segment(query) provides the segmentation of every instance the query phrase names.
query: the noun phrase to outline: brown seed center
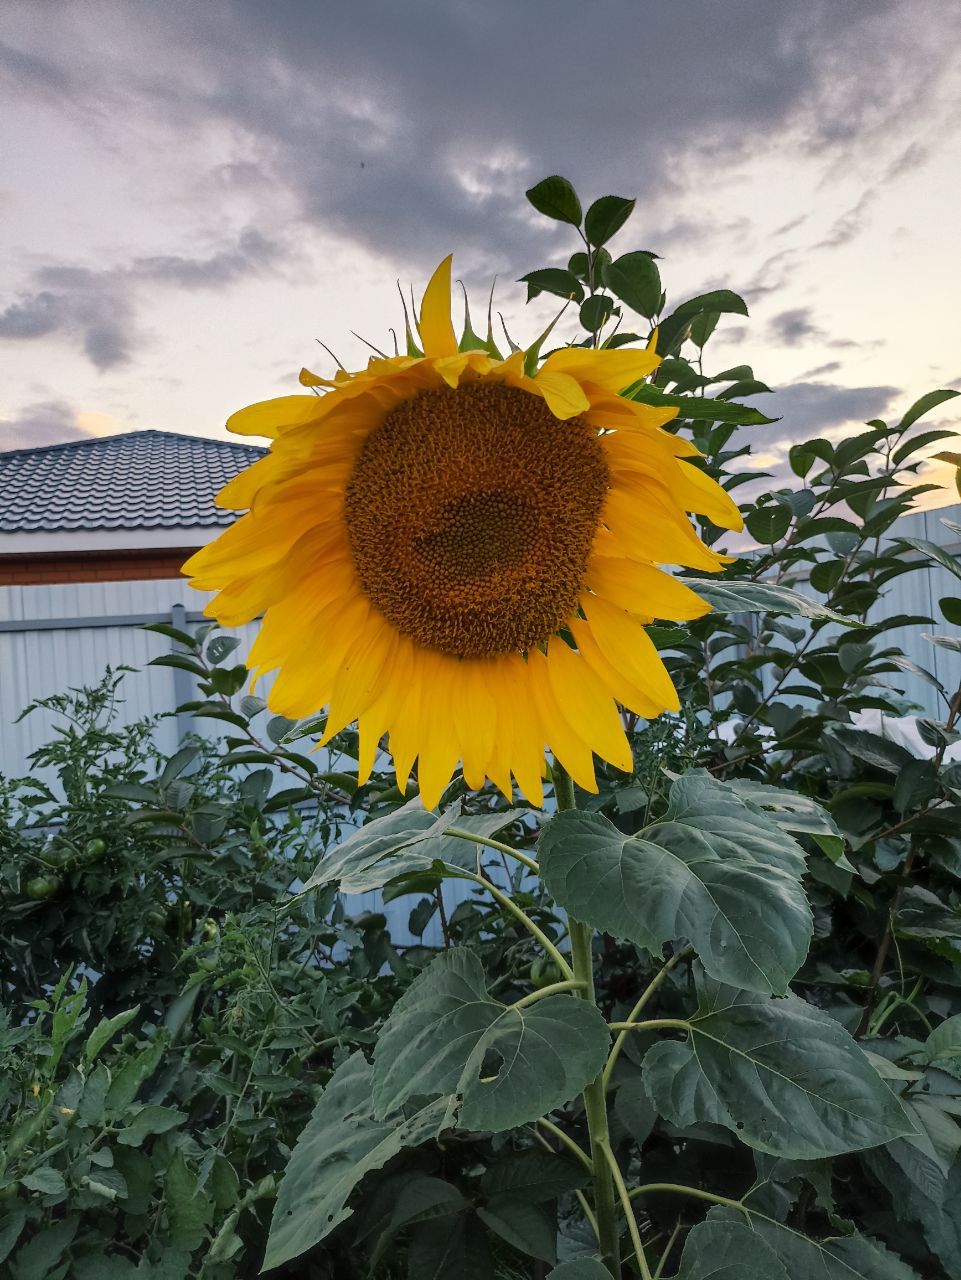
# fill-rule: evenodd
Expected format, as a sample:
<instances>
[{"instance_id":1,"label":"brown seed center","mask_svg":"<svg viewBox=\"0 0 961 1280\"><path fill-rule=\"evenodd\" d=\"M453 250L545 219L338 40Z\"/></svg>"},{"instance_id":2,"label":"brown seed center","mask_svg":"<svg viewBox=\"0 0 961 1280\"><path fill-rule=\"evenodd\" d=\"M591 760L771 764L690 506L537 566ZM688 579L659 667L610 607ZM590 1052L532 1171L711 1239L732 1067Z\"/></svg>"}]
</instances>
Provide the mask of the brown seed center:
<instances>
[{"instance_id":1,"label":"brown seed center","mask_svg":"<svg viewBox=\"0 0 961 1280\"><path fill-rule=\"evenodd\" d=\"M495 383L476 382L457 388L422 392L395 408L364 442L345 492L345 516L353 560L364 591L389 622L420 645L459 657L482 657L525 650L548 639L575 610L610 476L595 430L580 419L559 422L539 397Z\"/></svg>"}]
</instances>

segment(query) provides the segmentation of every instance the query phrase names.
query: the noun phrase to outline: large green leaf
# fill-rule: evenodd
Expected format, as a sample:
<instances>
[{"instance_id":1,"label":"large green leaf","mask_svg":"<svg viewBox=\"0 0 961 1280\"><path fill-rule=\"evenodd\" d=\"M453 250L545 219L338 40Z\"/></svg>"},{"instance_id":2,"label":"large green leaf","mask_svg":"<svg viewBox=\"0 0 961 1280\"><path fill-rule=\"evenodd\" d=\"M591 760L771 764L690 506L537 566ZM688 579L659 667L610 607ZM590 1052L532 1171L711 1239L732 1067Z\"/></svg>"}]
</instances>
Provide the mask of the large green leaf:
<instances>
[{"instance_id":1,"label":"large green leaf","mask_svg":"<svg viewBox=\"0 0 961 1280\"><path fill-rule=\"evenodd\" d=\"M828 810L812 798L786 788L768 785L749 779L735 779L727 784L741 797L757 808L764 810L779 827L792 833L810 835L829 857L851 871L855 870L843 855L845 843L844 837Z\"/></svg>"},{"instance_id":2,"label":"large green leaf","mask_svg":"<svg viewBox=\"0 0 961 1280\"><path fill-rule=\"evenodd\" d=\"M376 1116L386 1116L412 1097L455 1093L463 1098L458 1124L465 1129L501 1131L533 1120L570 1101L600 1072L610 1048L610 1035L604 1018L592 1004L572 996L553 994L519 1010L498 1002L487 993L482 963L472 952L456 948L437 957L395 1005L381 1033L374 1056L373 1095ZM499 1065L490 1065L495 1054Z\"/></svg>"},{"instance_id":3,"label":"large green leaf","mask_svg":"<svg viewBox=\"0 0 961 1280\"><path fill-rule=\"evenodd\" d=\"M516 1152L508 1151L487 1168L481 1181L481 1189L486 1197L491 1198L508 1195L518 1200L535 1203L551 1200L583 1186L587 1180L587 1174L581 1165L564 1156L536 1149L528 1149Z\"/></svg>"},{"instance_id":4,"label":"large green leaf","mask_svg":"<svg viewBox=\"0 0 961 1280\"><path fill-rule=\"evenodd\" d=\"M919 1280L917 1273L879 1242L862 1235L854 1235L817 1240L808 1237L772 1219L752 1214L749 1220L750 1226L774 1252L791 1280ZM707 1222L743 1222L743 1217L734 1209L716 1208L708 1216Z\"/></svg>"},{"instance_id":5,"label":"large green leaf","mask_svg":"<svg viewBox=\"0 0 961 1280\"><path fill-rule=\"evenodd\" d=\"M474 1215L464 1214L453 1218L439 1219L421 1224L413 1233L408 1251L406 1277L410 1280L489 1280L493 1273L493 1266L489 1251L487 1231Z\"/></svg>"},{"instance_id":6,"label":"large green leaf","mask_svg":"<svg viewBox=\"0 0 961 1280\"><path fill-rule=\"evenodd\" d=\"M908 1217L920 1222L929 1245L941 1260L951 1280L961 1280L961 1134L961 1130L953 1119L930 1102L919 1098L907 1108L919 1131L918 1135L900 1139L868 1154L868 1165L892 1196L902 1217Z\"/></svg>"},{"instance_id":7,"label":"large green leaf","mask_svg":"<svg viewBox=\"0 0 961 1280\"><path fill-rule=\"evenodd\" d=\"M392 880L435 867L455 876L458 868L473 869L477 864L478 846L462 839L446 836L446 830L453 825L474 835L489 837L527 814L529 810L517 809L478 815L461 815L459 802L451 806L440 816L425 809L416 796L400 809L366 824L324 857L306 883L302 892L335 882L344 893L361 893L382 887Z\"/></svg>"},{"instance_id":8,"label":"large green leaf","mask_svg":"<svg viewBox=\"0 0 961 1280\"><path fill-rule=\"evenodd\" d=\"M547 1280L610 1280L610 1273L605 1265L595 1258L582 1258L563 1263L549 1273Z\"/></svg>"},{"instance_id":9,"label":"large green leaf","mask_svg":"<svg viewBox=\"0 0 961 1280\"><path fill-rule=\"evenodd\" d=\"M683 937L691 941L709 975L751 991L783 993L806 956L812 933L812 914L800 882L806 862L799 844L772 819L739 798L732 789L699 770L675 780L666 817L631 837L621 832L603 815L574 810L557 814L540 834L539 849L541 876L553 898L579 920L657 952L664 943Z\"/></svg>"},{"instance_id":10,"label":"large green leaf","mask_svg":"<svg viewBox=\"0 0 961 1280\"><path fill-rule=\"evenodd\" d=\"M409 1117L396 1116L383 1120L374 1119L371 1092L371 1067L358 1052L341 1065L328 1082L294 1148L275 1204L264 1265L266 1270L300 1256L352 1214L347 1199L366 1174L381 1167L406 1147L417 1146L453 1124L453 1112L450 1098L438 1099Z\"/></svg>"},{"instance_id":11,"label":"large green leaf","mask_svg":"<svg viewBox=\"0 0 961 1280\"><path fill-rule=\"evenodd\" d=\"M643 1066L645 1084L658 1111L672 1123L686 1125L707 1122L731 1129L750 1147L778 1156L810 1160L876 1146L915 1131L901 1104L847 1031L828 1015L793 995L779 1000L737 990L707 980L700 983L700 1001L686 1041L662 1041L647 1051Z\"/></svg>"},{"instance_id":12,"label":"large green leaf","mask_svg":"<svg viewBox=\"0 0 961 1280\"><path fill-rule=\"evenodd\" d=\"M693 1228L686 1239L679 1269L675 1280L791 1280L769 1245L742 1219L716 1220L709 1218Z\"/></svg>"},{"instance_id":13,"label":"large green leaf","mask_svg":"<svg viewBox=\"0 0 961 1280\"><path fill-rule=\"evenodd\" d=\"M734 613L745 612L785 614L817 620L830 621L856 628L860 623L824 606L814 599L785 587L765 582L708 579L684 577L683 581L705 599L716 611Z\"/></svg>"}]
</instances>

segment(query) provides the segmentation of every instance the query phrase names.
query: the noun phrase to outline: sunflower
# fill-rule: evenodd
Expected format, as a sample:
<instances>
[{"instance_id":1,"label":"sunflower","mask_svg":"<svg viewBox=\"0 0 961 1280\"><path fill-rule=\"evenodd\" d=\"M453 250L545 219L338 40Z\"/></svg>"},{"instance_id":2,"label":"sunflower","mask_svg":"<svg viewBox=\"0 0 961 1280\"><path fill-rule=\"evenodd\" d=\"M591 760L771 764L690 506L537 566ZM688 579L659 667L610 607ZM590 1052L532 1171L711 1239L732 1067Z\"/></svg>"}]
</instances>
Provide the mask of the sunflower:
<instances>
[{"instance_id":1,"label":"sunflower","mask_svg":"<svg viewBox=\"0 0 961 1280\"><path fill-rule=\"evenodd\" d=\"M271 451L224 487L217 504L248 512L183 566L197 589L217 592L205 612L227 627L265 615L248 662L256 676L278 672L267 699L273 711L295 719L328 708L323 742L357 721L360 782L367 780L385 734L402 791L415 763L423 803L435 806L459 763L468 786L478 790L488 778L510 798L513 778L531 803L540 804L548 749L582 788L596 791L594 756L629 770L633 760L617 703L646 719L679 707L678 694L643 624L657 618L687 621L710 607L659 564L717 570L725 559L701 543L686 513L694 511L725 527L740 527L738 511L724 490L689 460L698 450L661 428L677 411L637 403L618 394L659 365L654 349L564 347L537 364L539 346L503 357L467 325L459 344L451 321L450 258L446 258L426 288L418 321L422 351L409 340L410 355L372 359L364 371L327 380L303 370L300 381L314 392L256 403L229 418L228 430L272 438Z\"/></svg>"}]
</instances>

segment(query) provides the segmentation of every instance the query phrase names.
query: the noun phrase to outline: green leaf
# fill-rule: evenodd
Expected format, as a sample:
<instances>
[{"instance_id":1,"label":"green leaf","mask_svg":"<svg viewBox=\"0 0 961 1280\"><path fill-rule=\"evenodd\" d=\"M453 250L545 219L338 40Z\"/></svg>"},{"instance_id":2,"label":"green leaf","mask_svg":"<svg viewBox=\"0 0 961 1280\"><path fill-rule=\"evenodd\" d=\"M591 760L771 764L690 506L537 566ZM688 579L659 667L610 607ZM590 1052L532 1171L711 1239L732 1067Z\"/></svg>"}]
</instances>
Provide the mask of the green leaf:
<instances>
[{"instance_id":1,"label":"green leaf","mask_svg":"<svg viewBox=\"0 0 961 1280\"><path fill-rule=\"evenodd\" d=\"M659 1112L676 1125L711 1123L730 1129L747 1145L775 1156L811 1160L875 1146L914 1132L902 1105L846 1030L836 1020L795 996L777 999L732 989L709 980L699 983L699 1007L691 1020L688 1040L657 1043L644 1055L644 1081Z\"/></svg>"},{"instance_id":2,"label":"green leaf","mask_svg":"<svg viewBox=\"0 0 961 1280\"><path fill-rule=\"evenodd\" d=\"M353 1213L346 1205L350 1195L368 1173L382 1167L399 1152L435 1137L452 1123L450 1099L438 1099L406 1119L395 1116L383 1121L374 1120L371 1092L372 1069L361 1053L355 1053L334 1072L317 1102L313 1114L297 1140L277 1195L263 1268L267 1271L303 1254Z\"/></svg>"},{"instance_id":3,"label":"green leaf","mask_svg":"<svg viewBox=\"0 0 961 1280\"><path fill-rule=\"evenodd\" d=\"M587 331L593 333L599 331L611 316L613 308L612 300L605 294L595 294L587 299L580 308L579 315L580 322Z\"/></svg>"},{"instance_id":4,"label":"green leaf","mask_svg":"<svg viewBox=\"0 0 961 1280\"><path fill-rule=\"evenodd\" d=\"M770 505L763 507L759 507L749 513L745 518L745 523L750 534L761 544L773 544L782 538L791 524L792 514L786 507L778 505Z\"/></svg>"},{"instance_id":5,"label":"green leaf","mask_svg":"<svg viewBox=\"0 0 961 1280\"><path fill-rule=\"evenodd\" d=\"M146 1137L167 1132L187 1119L187 1114L174 1108L155 1105L145 1105L135 1114L125 1128L117 1134L116 1141L121 1145L139 1147Z\"/></svg>"},{"instance_id":6,"label":"green leaf","mask_svg":"<svg viewBox=\"0 0 961 1280\"><path fill-rule=\"evenodd\" d=\"M489 1250L486 1232L474 1215L461 1215L452 1219L440 1219L420 1225L413 1234L408 1251L406 1280L489 1280L495 1274Z\"/></svg>"},{"instance_id":7,"label":"green leaf","mask_svg":"<svg viewBox=\"0 0 961 1280\"><path fill-rule=\"evenodd\" d=\"M673 313L673 317L684 317L692 316L705 312L715 312L736 314L747 317L749 313L746 303L738 294L726 289L720 289L696 296L679 305Z\"/></svg>"},{"instance_id":8,"label":"green leaf","mask_svg":"<svg viewBox=\"0 0 961 1280\"><path fill-rule=\"evenodd\" d=\"M173 653L161 655L151 660L147 665L169 667L186 671L202 679L206 679L207 672L200 662L185 655Z\"/></svg>"},{"instance_id":9,"label":"green leaf","mask_svg":"<svg viewBox=\"0 0 961 1280\"><path fill-rule=\"evenodd\" d=\"M641 1078L637 1076L627 1078L617 1089L614 1104L614 1114L623 1125L638 1146L642 1146L653 1130L657 1117Z\"/></svg>"},{"instance_id":10,"label":"green leaf","mask_svg":"<svg viewBox=\"0 0 961 1280\"><path fill-rule=\"evenodd\" d=\"M898 541L914 548L930 557L957 578L961 578L961 560L936 543L924 539L909 537L901 537Z\"/></svg>"},{"instance_id":11,"label":"green leaf","mask_svg":"<svg viewBox=\"0 0 961 1280\"><path fill-rule=\"evenodd\" d=\"M933 409L960 394L958 390L942 389L932 391L919 398L904 415L899 424L900 431L904 431Z\"/></svg>"},{"instance_id":12,"label":"green leaf","mask_svg":"<svg viewBox=\"0 0 961 1280\"><path fill-rule=\"evenodd\" d=\"M584 299L584 291L580 282L570 271L558 268L546 268L533 271L521 277L519 281L528 284L528 302L542 293L552 294L566 300L572 298L579 303Z\"/></svg>"},{"instance_id":13,"label":"green leaf","mask_svg":"<svg viewBox=\"0 0 961 1280\"><path fill-rule=\"evenodd\" d=\"M91 1126L102 1125L105 1113L107 1096L111 1083L111 1076L107 1067L100 1062L86 1079L78 1108L78 1113L82 1123Z\"/></svg>"},{"instance_id":14,"label":"green leaf","mask_svg":"<svg viewBox=\"0 0 961 1280\"><path fill-rule=\"evenodd\" d=\"M60 1171L50 1166L43 1166L22 1177L21 1184L29 1190L42 1194L61 1194L65 1192L66 1188L63 1176Z\"/></svg>"},{"instance_id":15,"label":"green leaf","mask_svg":"<svg viewBox=\"0 0 961 1280\"><path fill-rule=\"evenodd\" d=\"M529 1149L500 1157L488 1167L481 1180L481 1189L486 1198L492 1199L508 1195L518 1200L534 1203L552 1200L585 1185L587 1174L583 1168L565 1157L534 1149Z\"/></svg>"},{"instance_id":16,"label":"green leaf","mask_svg":"<svg viewBox=\"0 0 961 1280\"><path fill-rule=\"evenodd\" d=\"M430 868L434 860L433 855L419 852L417 847L427 841L427 835L437 824L437 816L424 808L419 798L415 797L399 809L383 817L370 821L333 850L328 852L304 885L302 893L327 884L338 884L343 893L362 893L380 887L402 873Z\"/></svg>"},{"instance_id":17,"label":"green leaf","mask_svg":"<svg viewBox=\"0 0 961 1280\"><path fill-rule=\"evenodd\" d=\"M140 1009L139 1004L110 1018L102 1018L90 1033L84 1048L84 1061L90 1065L113 1036L136 1017Z\"/></svg>"},{"instance_id":18,"label":"green leaf","mask_svg":"<svg viewBox=\"0 0 961 1280\"><path fill-rule=\"evenodd\" d=\"M611 1280L610 1273L606 1266L598 1260L591 1258L582 1258L560 1264L549 1273L547 1280Z\"/></svg>"},{"instance_id":19,"label":"green leaf","mask_svg":"<svg viewBox=\"0 0 961 1280\"><path fill-rule=\"evenodd\" d=\"M623 255L605 266L603 273L603 282L620 300L637 313L647 318L653 317L659 311L662 288L659 271L653 258L647 252L639 251Z\"/></svg>"},{"instance_id":20,"label":"green leaf","mask_svg":"<svg viewBox=\"0 0 961 1280\"><path fill-rule=\"evenodd\" d=\"M206 654L208 662L214 665L221 663L240 646L241 642L240 638L234 636L218 635L211 639L207 645Z\"/></svg>"},{"instance_id":21,"label":"green leaf","mask_svg":"<svg viewBox=\"0 0 961 1280\"><path fill-rule=\"evenodd\" d=\"M710 1217L691 1230L686 1239L679 1269L675 1280L792 1280L772 1249L743 1219L716 1220Z\"/></svg>"},{"instance_id":22,"label":"green leaf","mask_svg":"<svg viewBox=\"0 0 961 1280\"><path fill-rule=\"evenodd\" d=\"M9 1255L19 1238L26 1221L26 1208L22 1205L15 1205L7 1211L0 1224L0 1262L4 1261Z\"/></svg>"},{"instance_id":23,"label":"green leaf","mask_svg":"<svg viewBox=\"0 0 961 1280\"><path fill-rule=\"evenodd\" d=\"M75 1215L44 1227L23 1247L19 1249L10 1269L10 1280L47 1280L47 1275L60 1260L76 1234L80 1221L79 1216Z\"/></svg>"},{"instance_id":24,"label":"green leaf","mask_svg":"<svg viewBox=\"0 0 961 1280\"><path fill-rule=\"evenodd\" d=\"M626 222L633 212L636 202L622 197L614 196L602 196L588 208L585 219L585 232L590 245L597 247L606 244Z\"/></svg>"},{"instance_id":25,"label":"green leaf","mask_svg":"<svg viewBox=\"0 0 961 1280\"><path fill-rule=\"evenodd\" d=\"M441 953L415 980L394 1007L380 1034L374 1057L373 1093L376 1116L386 1116L412 1097L455 1093L463 1099L457 1126L467 1129L501 1131L532 1121L569 1101L597 1076L605 1062L611 1041L605 1020L594 1005L569 995L551 995L518 1010L488 996L481 960L464 948Z\"/></svg>"},{"instance_id":26,"label":"green leaf","mask_svg":"<svg viewBox=\"0 0 961 1280\"><path fill-rule=\"evenodd\" d=\"M421 1175L407 1181L398 1194L388 1229L393 1233L414 1223L459 1212L468 1207L468 1202L454 1186L440 1178Z\"/></svg>"},{"instance_id":27,"label":"green leaf","mask_svg":"<svg viewBox=\"0 0 961 1280\"><path fill-rule=\"evenodd\" d=\"M658 953L664 942L689 938L709 975L759 993L783 992L805 958L812 934L812 915L800 881L806 863L798 843L767 816L745 803L728 787L700 770L676 779L671 789L669 810L663 819L631 837L620 832L604 815L574 810L557 814L543 829L538 846L542 880L556 901L579 920Z\"/></svg>"},{"instance_id":28,"label":"green leaf","mask_svg":"<svg viewBox=\"0 0 961 1280\"><path fill-rule=\"evenodd\" d=\"M556 1216L548 1212L543 1206L523 1201L516 1201L505 1196L492 1201L488 1205L477 1208L477 1215L489 1228L515 1248L527 1255L549 1263L556 1262Z\"/></svg>"},{"instance_id":29,"label":"green leaf","mask_svg":"<svg viewBox=\"0 0 961 1280\"><path fill-rule=\"evenodd\" d=\"M169 1217L169 1241L175 1248L190 1252L198 1248L205 1238L212 1216L213 1207L209 1197L198 1187L196 1174L187 1167L183 1154L178 1151L167 1165L164 1183L164 1191Z\"/></svg>"},{"instance_id":30,"label":"green leaf","mask_svg":"<svg viewBox=\"0 0 961 1280\"><path fill-rule=\"evenodd\" d=\"M814 1240L771 1218L752 1214L749 1225L775 1253L791 1280L919 1280L918 1275L879 1242L857 1234L820 1240ZM708 1214L707 1222L744 1222L743 1216L735 1209L716 1208Z\"/></svg>"},{"instance_id":31,"label":"green leaf","mask_svg":"<svg viewBox=\"0 0 961 1280\"><path fill-rule=\"evenodd\" d=\"M677 409L679 418L684 420L720 422L736 425L766 425L776 421L752 407L725 400L689 395L678 395L666 393L649 383L643 382L629 387L623 394L632 400L660 407Z\"/></svg>"},{"instance_id":32,"label":"green leaf","mask_svg":"<svg viewBox=\"0 0 961 1280\"><path fill-rule=\"evenodd\" d=\"M785 587L765 582L704 579L685 576L682 580L720 612L736 613L740 612L785 614L814 620L831 621L851 627L860 627L860 623L822 605L814 599Z\"/></svg>"},{"instance_id":33,"label":"green leaf","mask_svg":"<svg viewBox=\"0 0 961 1280\"><path fill-rule=\"evenodd\" d=\"M535 209L552 219L579 226L582 218L581 204L571 183L566 179L558 175L553 175L544 179L524 193Z\"/></svg>"},{"instance_id":34,"label":"green leaf","mask_svg":"<svg viewBox=\"0 0 961 1280\"><path fill-rule=\"evenodd\" d=\"M810 835L824 852L837 864L846 863L845 869L855 871L844 856L845 839L831 814L816 800L786 788L771 786L748 779L735 779L727 783L736 793L755 807L764 810L781 829L794 833Z\"/></svg>"},{"instance_id":35,"label":"green leaf","mask_svg":"<svg viewBox=\"0 0 961 1280\"><path fill-rule=\"evenodd\" d=\"M164 623L144 624L142 629L148 631L163 635L174 640L188 648L195 650L199 648L196 638L192 634Z\"/></svg>"}]
</instances>

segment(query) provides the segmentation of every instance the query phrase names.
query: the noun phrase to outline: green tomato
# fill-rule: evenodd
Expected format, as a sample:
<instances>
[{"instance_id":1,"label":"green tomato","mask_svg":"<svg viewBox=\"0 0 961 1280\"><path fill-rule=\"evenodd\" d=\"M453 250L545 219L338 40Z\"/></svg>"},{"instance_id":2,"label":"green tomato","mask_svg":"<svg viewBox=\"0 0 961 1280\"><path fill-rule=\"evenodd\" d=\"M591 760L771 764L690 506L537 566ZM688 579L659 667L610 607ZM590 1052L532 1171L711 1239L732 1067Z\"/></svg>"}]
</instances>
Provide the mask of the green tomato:
<instances>
[{"instance_id":1,"label":"green tomato","mask_svg":"<svg viewBox=\"0 0 961 1280\"><path fill-rule=\"evenodd\" d=\"M84 859L89 862L95 862L100 860L104 855L106 851L106 845L105 841L99 838L91 838L86 844L84 848Z\"/></svg>"},{"instance_id":2,"label":"green tomato","mask_svg":"<svg viewBox=\"0 0 961 1280\"><path fill-rule=\"evenodd\" d=\"M555 961L547 957L539 957L531 964L530 979L539 990L562 980L561 972Z\"/></svg>"},{"instance_id":3,"label":"green tomato","mask_svg":"<svg viewBox=\"0 0 961 1280\"><path fill-rule=\"evenodd\" d=\"M27 897L36 901L47 899L57 892L61 882L59 877L53 875L49 876L45 875L33 878L25 883L24 890Z\"/></svg>"}]
</instances>

